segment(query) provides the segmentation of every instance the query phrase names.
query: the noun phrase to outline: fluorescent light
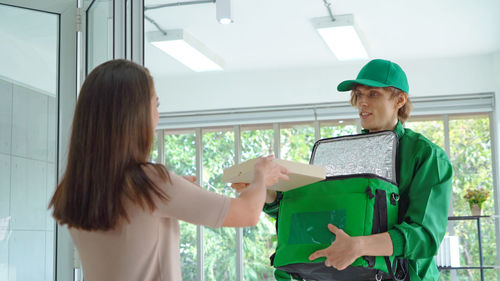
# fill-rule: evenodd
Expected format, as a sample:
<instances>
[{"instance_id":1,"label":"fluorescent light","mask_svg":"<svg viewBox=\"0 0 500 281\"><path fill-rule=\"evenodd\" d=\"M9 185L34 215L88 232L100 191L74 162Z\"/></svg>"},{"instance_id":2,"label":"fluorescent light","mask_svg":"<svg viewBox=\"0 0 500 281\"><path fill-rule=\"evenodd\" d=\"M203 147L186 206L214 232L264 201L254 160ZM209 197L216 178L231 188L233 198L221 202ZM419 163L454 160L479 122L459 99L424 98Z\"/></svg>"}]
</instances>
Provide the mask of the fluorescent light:
<instances>
[{"instance_id":1,"label":"fluorescent light","mask_svg":"<svg viewBox=\"0 0 500 281\"><path fill-rule=\"evenodd\" d=\"M193 70L197 72L219 70L223 69L222 68L183 40L170 40L172 41L152 42L152 44L168 54L177 60Z\"/></svg>"},{"instance_id":2,"label":"fluorescent light","mask_svg":"<svg viewBox=\"0 0 500 281\"><path fill-rule=\"evenodd\" d=\"M365 59L368 57L366 51L353 26L342 26L338 27L323 28L317 30L318 31L328 46L338 59L341 60Z\"/></svg>"},{"instance_id":3,"label":"fluorescent light","mask_svg":"<svg viewBox=\"0 0 500 281\"><path fill-rule=\"evenodd\" d=\"M221 58L214 54L203 44L197 40L184 30L167 30L165 35L160 32L152 32L148 33L148 38L151 44L160 49L189 68L197 72L222 70L224 63Z\"/></svg>"},{"instance_id":4,"label":"fluorescent light","mask_svg":"<svg viewBox=\"0 0 500 281\"><path fill-rule=\"evenodd\" d=\"M354 25L354 20L352 15L339 15L335 17L335 22L329 17L316 18L312 20L314 26L332 52L334 53L338 60L345 60L368 59L368 54L362 42Z\"/></svg>"},{"instance_id":5,"label":"fluorescent light","mask_svg":"<svg viewBox=\"0 0 500 281\"><path fill-rule=\"evenodd\" d=\"M231 17L231 0L217 0L216 2L215 0L216 6L216 17L219 23L224 24L229 24L233 22L232 18Z\"/></svg>"}]
</instances>

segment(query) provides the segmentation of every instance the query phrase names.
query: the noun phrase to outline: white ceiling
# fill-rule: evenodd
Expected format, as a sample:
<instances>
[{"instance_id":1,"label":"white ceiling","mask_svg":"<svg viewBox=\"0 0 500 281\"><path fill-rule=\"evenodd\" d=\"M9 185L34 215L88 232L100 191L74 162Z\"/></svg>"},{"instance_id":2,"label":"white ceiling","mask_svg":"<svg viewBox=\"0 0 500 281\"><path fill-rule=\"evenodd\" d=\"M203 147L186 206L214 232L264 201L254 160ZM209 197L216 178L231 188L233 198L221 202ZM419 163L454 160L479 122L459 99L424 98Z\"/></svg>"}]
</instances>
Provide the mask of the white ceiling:
<instances>
[{"instance_id":1,"label":"white ceiling","mask_svg":"<svg viewBox=\"0 0 500 281\"><path fill-rule=\"evenodd\" d=\"M225 61L226 72L268 69L303 68L318 66L337 66L351 62L339 62L328 49L310 23L311 18L329 15L322 0L232 0L233 24L227 25L218 24L215 17L215 4L211 3L147 10L146 15L152 18L164 29L185 29ZM500 51L500 0L381 0L377 1L355 0L330 1L334 14L353 14L358 28L361 32L371 58L377 57L401 60L460 57L492 53ZM194 75L192 71L146 42L146 66L156 75ZM146 0L146 6L158 4L173 3L178 1ZM147 21L145 25L146 32L158 30Z\"/></svg>"},{"instance_id":2,"label":"white ceiling","mask_svg":"<svg viewBox=\"0 0 500 281\"><path fill-rule=\"evenodd\" d=\"M254 71L276 69L307 68L318 66L328 66L351 65L353 62L339 62L326 46L310 23L310 18L328 16L322 0L232 0L232 6L234 23L229 25L218 24L215 17L215 4L211 3L147 10L146 15L154 19L165 29L185 29L225 61L225 72ZM334 14L353 14L358 28L361 32L371 58L379 57L397 60L414 60L436 58L462 57L486 54L500 51L500 0L380 0L376 1L356 0L330 0ZM155 76L198 75L147 42L146 43L146 65ZM30 27L30 21L20 18L12 18L13 27L5 25L6 17L0 29L6 32L32 38L47 38L42 30L47 27L39 25ZM0 3L14 4L42 9L56 10L73 6L75 0L0 0ZM178 2L171 0L146 0L146 6ZM146 31L155 31L156 27L146 21L145 26ZM83 0L86 8L91 0ZM39 41L35 46L42 47ZM106 2L112 0L96 0ZM16 17L13 13L8 17Z\"/></svg>"}]
</instances>

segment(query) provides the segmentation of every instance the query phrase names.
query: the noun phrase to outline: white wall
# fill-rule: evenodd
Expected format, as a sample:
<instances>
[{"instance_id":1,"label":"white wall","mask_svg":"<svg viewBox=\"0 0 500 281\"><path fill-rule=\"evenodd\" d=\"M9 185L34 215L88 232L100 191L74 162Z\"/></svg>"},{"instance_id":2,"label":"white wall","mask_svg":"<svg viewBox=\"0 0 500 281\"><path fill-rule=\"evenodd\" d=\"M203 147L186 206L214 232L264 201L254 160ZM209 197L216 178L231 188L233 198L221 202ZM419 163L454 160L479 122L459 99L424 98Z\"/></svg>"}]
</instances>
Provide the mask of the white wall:
<instances>
[{"instance_id":1,"label":"white wall","mask_svg":"<svg viewBox=\"0 0 500 281\"><path fill-rule=\"evenodd\" d=\"M332 68L295 69L289 70L271 70L251 72L227 73L223 72L201 73L194 73L190 76L170 77L155 77L156 89L161 101L160 112L187 111L211 109L266 106L271 105L277 105L347 101L349 93L338 94L336 87L342 80L355 78L358 72L365 62L361 62L353 64L346 64L340 67ZM498 82L495 78L494 54L457 58L446 58L411 61L398 61L407 74L410 85L410 96L448 95L468 93L491 92L498 89Z\"/></svg>"},{"instance_id":2,"label":"white wall","mask_svg":"<svg viewBox=\"0 0 500 281\"><path fill-rule=\"evenodd\" d=\"M486 55L482 56L459 58L425 60L409 62L403 64L406 70L410 85L410 91L411 95L421 96L444 95L471 93L490 92L495 91L494 82L494 65L492 59L494 55Z\"/></svg>"}]
</instances>

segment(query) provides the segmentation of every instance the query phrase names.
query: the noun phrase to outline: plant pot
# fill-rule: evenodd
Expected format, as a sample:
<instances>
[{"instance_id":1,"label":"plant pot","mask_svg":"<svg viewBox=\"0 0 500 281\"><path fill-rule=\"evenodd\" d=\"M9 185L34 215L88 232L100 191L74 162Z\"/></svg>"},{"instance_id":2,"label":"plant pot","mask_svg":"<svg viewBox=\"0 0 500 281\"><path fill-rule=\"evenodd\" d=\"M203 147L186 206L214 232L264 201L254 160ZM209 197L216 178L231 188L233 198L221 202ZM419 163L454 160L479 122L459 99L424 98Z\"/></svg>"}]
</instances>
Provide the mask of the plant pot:
<instances>
[{"instance_id":1,"label":"plant pot","mask_svg":"<svg viewBox=\"0 0 500 281\"><path fill-rule=\"evenodd\" d=\"M472 216L480 216L481 214L481 207L477 204L473 204L469 207L471 207L471 212Z\"/></svg>"}]
</instances>

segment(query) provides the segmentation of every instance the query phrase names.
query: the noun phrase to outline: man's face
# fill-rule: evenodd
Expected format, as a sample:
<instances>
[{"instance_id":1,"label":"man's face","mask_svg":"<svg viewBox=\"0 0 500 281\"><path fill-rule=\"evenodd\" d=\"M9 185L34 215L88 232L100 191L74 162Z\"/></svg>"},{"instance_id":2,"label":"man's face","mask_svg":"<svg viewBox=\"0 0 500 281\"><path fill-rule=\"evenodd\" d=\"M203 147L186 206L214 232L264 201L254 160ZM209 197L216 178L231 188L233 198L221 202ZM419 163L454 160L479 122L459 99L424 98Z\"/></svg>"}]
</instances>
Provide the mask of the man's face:
<instances>
[{"instance_id":1,"label":"man's face","mask_svg":"<svg viewBox=\"0 0 500 281\"><path fill-rule=\"evenodd\" d=\"M361 120L362 127L372 132L387 130L393 130L397 122L397 115L398 111L401 106L398 106L398 97L392 97L392 92L390 89L384 88L371 87L362 85L358 85L353 91L357 98L356 104Z\"/></svg>"}]
</instances>

